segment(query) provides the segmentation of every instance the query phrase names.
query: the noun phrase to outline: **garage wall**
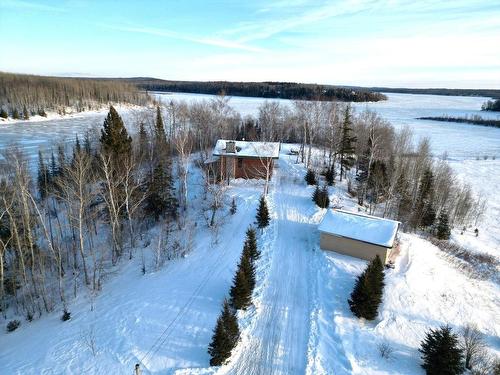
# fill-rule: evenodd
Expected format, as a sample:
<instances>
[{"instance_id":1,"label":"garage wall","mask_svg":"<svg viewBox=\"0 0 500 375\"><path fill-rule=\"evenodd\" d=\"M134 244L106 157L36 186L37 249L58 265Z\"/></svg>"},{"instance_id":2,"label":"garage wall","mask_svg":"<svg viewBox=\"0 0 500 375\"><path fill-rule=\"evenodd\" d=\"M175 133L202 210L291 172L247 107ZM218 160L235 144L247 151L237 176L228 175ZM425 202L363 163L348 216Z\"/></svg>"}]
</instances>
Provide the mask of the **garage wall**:
<instances>
[{"instance_id":1,"label":"garage wall","mask_svg":"<svg viewBox=\"0 0 500 375\"><path fill-rule=\"evenodd\" d=\"M343 254L367 260L372 260L378 253L383 263L386 263L390 250L386 248L379 246L358 241L351 239L336 236L320 232L320 245L321 249L334 251Z\"/></svg>"}]
</instances>

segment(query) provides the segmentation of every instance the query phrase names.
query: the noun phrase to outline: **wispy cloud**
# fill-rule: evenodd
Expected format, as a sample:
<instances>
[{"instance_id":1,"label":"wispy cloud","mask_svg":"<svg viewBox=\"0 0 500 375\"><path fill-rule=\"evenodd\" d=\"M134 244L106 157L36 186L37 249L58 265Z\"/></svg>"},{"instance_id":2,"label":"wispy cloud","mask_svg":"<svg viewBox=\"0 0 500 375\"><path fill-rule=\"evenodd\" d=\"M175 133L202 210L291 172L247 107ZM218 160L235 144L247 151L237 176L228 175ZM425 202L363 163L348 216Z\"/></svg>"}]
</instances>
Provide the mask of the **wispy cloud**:
<instances>
[{"instance_id":1,"label":"wispy cloud","mask_svg":"<svg viewBox=\"0 0 500 375\"><path fill-rule=\"evenodd\" d=\"M170 38L205 45L213 46L222 48L242 50L252 52L263 52L264 49L257 47L248 45L244 43L220 38L204 37L200 37L183 34L171 30L154 28L144 27L112 26L102 24L101 26L107 28L119 31L146 34Z\"/></svg>"},{"instance_id":2,"label":"wispy cloud","mask_svg":"<svg viewBox=\"0 0 500 375\"><path fill-rule=\"evenodd\" d=\"M366 10L373 6L373 2L363 0L346 2L328 3L319 5L301 0L288 6L289 16L283 17L281 12L286 2L273 3L272 7L265 8L266 12L275 11L279 12L275 16L271 16L266 20L251 22L244 22L234 28L222 31L220 35L231 35L238 36L238 41L242 43L257 40L267 39L277 34L291 30L295 30L300 27L311 25L339 16L344 16L357 13L361 11Z\"/></svg>"},{"instance_id":3,"label":"wispy cloud","mask_svg":"<svg viewBox=\"0 0 500 375\"><path fill-rule=\"evenodd\" d=\"M52 6L38 3L19 0L2 0L0 3L0 8L9 8L39 11L56 12L66 12L65 8Z\"/></svg>"}]
</instances>

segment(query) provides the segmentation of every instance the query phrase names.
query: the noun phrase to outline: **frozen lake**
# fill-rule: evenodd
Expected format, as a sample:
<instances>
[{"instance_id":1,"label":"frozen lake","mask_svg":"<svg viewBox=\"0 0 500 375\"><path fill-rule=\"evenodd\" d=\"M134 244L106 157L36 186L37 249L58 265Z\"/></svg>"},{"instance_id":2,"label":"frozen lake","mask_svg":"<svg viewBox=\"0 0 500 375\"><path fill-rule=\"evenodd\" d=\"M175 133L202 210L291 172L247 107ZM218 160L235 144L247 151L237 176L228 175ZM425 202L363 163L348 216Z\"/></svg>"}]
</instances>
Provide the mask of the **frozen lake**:
<instances>
[{"instance_id":1,"label":"frozen lake","mask_svg":"<svg viewBox=\"0 0 500 375\"><path fill-rule=\"evenodd\" d=\"M389 94L387 101L372 103L353 103L356 110L361 111L367 108L376 111L397 128L408 126L412 129L417 139L426 136L430 138L432 151L436 156L447 152L450 160L477 159L486 156L500 158L500 129L496 128L454 123L417 120L416 117L448 115L454 116L479 115L490 118L500 118L500 114L480 111L481 105L489 98L479 97L464 97L404 94ZM69 118L40 121L31 121L6 124L0 123L0 150L13 143L20 144L28 155L35 157L40 147L47 149L60 140L73 141L76 134L83 134L88 128L101 127L107 112L82 113ZM229 105L244 116L249 115L258 116L258 107L266 100L262 98L240 97L231 97ZM188 102L213 99L213 95L175 93L156 93L157 98L165 102L172 100L183 100ZM137 111L121 107L120 111L128 128L132 130L135 126ZM281 104L289 106L294 104L289 100L277 99Z\"/></svg>"},{"instance_id":2,"label":"frozen lake","mask_svg":"<svg viewBox=\"0 0 500 375\"><path fill-rule=\"evenodd\" d=\"M481 111L481 105L490 98L480 97L466 97L427 95L401 94L387 93L388 100L374 103L354 103L354 107L359 111L370 109L376 111L382 116L393 124L397 129L408 126L412 129L417 139L427 135L431 140L432 152L436 155L440 155L447 151L449 158L466 159L475 159L486 155L490 157L495 156L500 157L500 129L475 125L418 120L417 117L448 115L453 116L466 116L479 115L486 118L500 119L499 113ZM242 114L242 116L249 115L257 116L259 106L267 99L246 97L231 97L229 103L231 107ZM172 100L183 100L188 102L213 99L214 95L176 93L156 93L157 98L165 102ZM288 106L293 105L292 101L281 99L272 99Z\"/></svg>"}]
</instances>

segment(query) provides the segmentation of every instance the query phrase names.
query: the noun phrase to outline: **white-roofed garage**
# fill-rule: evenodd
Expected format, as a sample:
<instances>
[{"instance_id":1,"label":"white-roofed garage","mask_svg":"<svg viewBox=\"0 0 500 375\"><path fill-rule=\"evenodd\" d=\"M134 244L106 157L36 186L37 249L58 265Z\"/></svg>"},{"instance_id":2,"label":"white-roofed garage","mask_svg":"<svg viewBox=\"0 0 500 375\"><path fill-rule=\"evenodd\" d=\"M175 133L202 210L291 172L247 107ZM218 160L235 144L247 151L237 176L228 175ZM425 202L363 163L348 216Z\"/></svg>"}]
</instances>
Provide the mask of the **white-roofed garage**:
<instances>
[{"instance_id":1,"label":"white-roofed garage","mask_svg":"<svg viewBox=\"0 0 500 375\"><path fill-rule=\"evenodd\" d=\"M400 222L395 221L372 216L359 214L341 210L328 210L323 219L318 229L320 233L320 249L334 251L343 254L367 260L371 260L377 255L379 255L383 263L387 262L396 242L396 237Z\"/></svg>"}]
</instances>

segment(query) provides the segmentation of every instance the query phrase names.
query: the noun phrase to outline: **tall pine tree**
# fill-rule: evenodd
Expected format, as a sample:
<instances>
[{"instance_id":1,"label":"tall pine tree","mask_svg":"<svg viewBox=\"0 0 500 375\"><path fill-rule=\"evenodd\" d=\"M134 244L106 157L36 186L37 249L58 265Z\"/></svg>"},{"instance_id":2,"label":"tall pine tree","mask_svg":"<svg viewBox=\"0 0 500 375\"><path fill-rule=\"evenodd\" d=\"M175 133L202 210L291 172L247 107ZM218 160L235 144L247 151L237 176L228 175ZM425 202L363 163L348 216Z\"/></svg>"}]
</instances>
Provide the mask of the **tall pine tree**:
<instances>
[{"instance_id":1,"label":"tall pine tree","mask_svg":"<svg viewBox=\"0 0 500 375\"><path fill-rule=\"evenodd\" d=\"M433 174L430 168L426 168L420 180L418 190L417 197L414 206L414 211L411 222L413 228L421 227L426 228L434 222L435 218L435 212L433 206L434 178Z\"/></svg>"},{"instance_id":2,"label":"tall pine tree","mask_svg":"<svg viewBox=\"0 0 500 375\"><path fill-rule=\"evenodd\" d=\"M211 343L209 345L208 352L211 356L210 363L211 366L220 366L230 357L232 349L236 346L240 334L236 314L229 304L227 300L224 299L223 308L219 317L218 317Z\"/></svg>"},{"instance_id":3,"label":"tall pine tree","mask_svg":"<svg viewBox=\"0 0 500 375\"><path fill-rule=\"evenodd\" d=\"M171 174L168 167L160 159L151 173L146 184L148 191L146 196L144 209L145 213L154 217L155 221L158 221L160 217L166 215L172 218L176 217L178 204L173 191L173 186Z\"/></svg>"},{"instance_id":4,"label":"tall pine tree","mask_svg":"<svg viewBox=\"0 0 500 375\"><path fill-rule=\"evenodd\" d=\"M449 216L446 210L442 210L439 216L436 231L436 237L441 240L447 240L450 238L451 232L449 224Z\"/></svg>"},{"instance_id":5,"label":"tall pine tree","mask_svg":"<svg viewBox=\"0 0 500 375\"><path fill-rule=\"evenodd\" d=\"M122 119L114 107L110 106L109 112L104 122L100 140L104 153L112 158L114 165L116 166L124 162L130 156L132 144L132 140L125 127Z\"/></svg>"},{"instance_id":6,"label":"tall pine tree","mask_svg":"<svg viewBox=\"0 0 500 375\"><path fill-rule=\"evenodd\" d=\"M340 162L341 167L340 176L340 181L342 181L343 176L345 176L347 171L354 165L355 160L354 156L355 150L354 145L356 141L356 136L351 135L352 131L352 126L351 109L350 105L347 105L344 114L344 119L342 125L341 134L341 138L339 150Z\"/></svg>"}]
</instances>

